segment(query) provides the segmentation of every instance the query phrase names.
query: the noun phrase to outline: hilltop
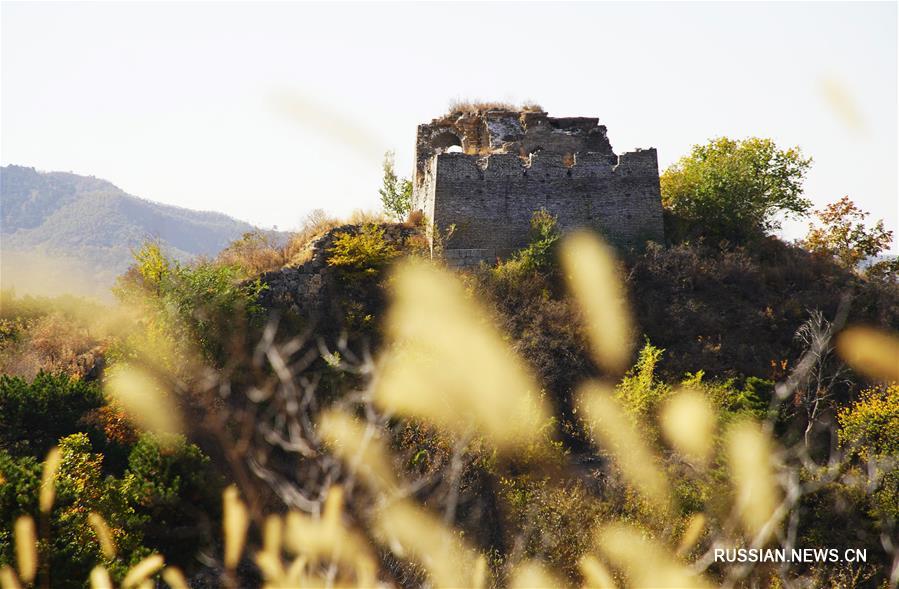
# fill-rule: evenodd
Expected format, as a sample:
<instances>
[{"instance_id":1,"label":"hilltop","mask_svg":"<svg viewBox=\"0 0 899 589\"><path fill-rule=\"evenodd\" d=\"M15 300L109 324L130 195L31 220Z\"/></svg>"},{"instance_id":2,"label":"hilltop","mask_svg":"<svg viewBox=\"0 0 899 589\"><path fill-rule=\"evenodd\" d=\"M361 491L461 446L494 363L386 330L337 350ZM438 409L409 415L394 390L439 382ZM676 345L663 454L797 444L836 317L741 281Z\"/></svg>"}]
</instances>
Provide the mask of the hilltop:
<instances>
[{"instance_id":1,"label":"hilltop","mask_svg":"<svg viewBox=\"0 0 899 589\"><path fill-rule=\"evenodd\" d=\"M157 203L131 195L106 180L64 172L44 172L27 167L11 165L0 168L0 197L2 201L2 218L0 222L4 270L3 286L29 289L32 277L54 275L54 281L64 280L65 287L86 294L103 295L114 281L132 262L132 250L148 240L157 240L170 257L182 260L203 256L214 256L232 241L255 228L248 223L234 219L222 213L199 211Z\"/></svg>"}]
</instances>

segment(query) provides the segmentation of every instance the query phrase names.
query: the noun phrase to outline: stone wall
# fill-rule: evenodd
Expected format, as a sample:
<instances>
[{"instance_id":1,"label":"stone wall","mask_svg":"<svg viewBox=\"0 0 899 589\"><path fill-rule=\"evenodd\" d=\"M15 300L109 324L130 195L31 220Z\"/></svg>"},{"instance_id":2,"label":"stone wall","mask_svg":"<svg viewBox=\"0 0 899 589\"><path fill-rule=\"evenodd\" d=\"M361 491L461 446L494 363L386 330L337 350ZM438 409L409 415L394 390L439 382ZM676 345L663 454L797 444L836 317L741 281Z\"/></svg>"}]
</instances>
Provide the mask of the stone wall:
<instances>
[{"instance_id":1,"label":"stone wall","mask_svg":"<svg viewBox=\"0 0 899 589\"><path fill-rule=\"evenodd\" d=\"M530 220L534 211L544 209L557 216L561 229L566 230L582 227L593 227L614 244L624 247L639 245L648 240L664 241L662 213L655 149L622 154L617 165L611 165L606 157L597 154L575 155L571 167L557 154L533 154L526 163L514 154L495 154L483 158L453 153L441 154L433 157L432 170L422 192L426 213L441 231L455 225L455 229L446 247L448 260L453 258L452 250L483 250L491 262L495 257L504 258L513 251L527 244Z\"/></svg>"},{"instance_id":2,"label":"stone wall","mask_svg":"<svg viewBox=\"0 0 899 589\"><path fill-rule=\"evenodd\" d=\"M504 258L527 243L531 215L541 208L557 216L562 230L584 227L595 228L611 242L622 247L638 246L649 240L661 242L664 237L657 157L655 148L615 155L606 136L606 129L594 118L552 118L543 113L519 113L499 111L439 120L419 127L413 201L413 207L422 210L442 234L452 225L455 229L444 250L450 264L463 266ZM463 151L454 154L446 147L454 144L453 137L457 137Z\"/></svg>"}]
</instances>

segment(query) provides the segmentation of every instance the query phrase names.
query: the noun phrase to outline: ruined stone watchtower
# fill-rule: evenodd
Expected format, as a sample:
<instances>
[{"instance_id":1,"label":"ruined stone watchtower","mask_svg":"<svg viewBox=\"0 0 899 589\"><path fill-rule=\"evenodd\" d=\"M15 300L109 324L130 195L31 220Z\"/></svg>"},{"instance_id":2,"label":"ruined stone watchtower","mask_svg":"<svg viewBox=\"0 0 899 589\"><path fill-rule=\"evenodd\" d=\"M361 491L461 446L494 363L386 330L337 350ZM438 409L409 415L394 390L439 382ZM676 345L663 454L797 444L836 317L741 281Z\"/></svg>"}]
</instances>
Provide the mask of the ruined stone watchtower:
<instances>
[{"instance_id":1,"label":"ruined stone watchtower","mask_svg":"<svg viewBox=\"0 0 899 589\"><path fill-rule=\"evenodd\" d=\"M657 156L654 148L615 155L607 138L606 127L598 124L598 118L554 118L541 111L482 110L470 112L457 112L418 127L414 178L413 209L422 210L440 231L456 226L445 253L451 265L469 265L504 257L527 244L531 215L542 208L557 216L561 228L594 227L612 243L624 247L640 245L648 240L664 240Z\"/></svg>"}]
</instances>

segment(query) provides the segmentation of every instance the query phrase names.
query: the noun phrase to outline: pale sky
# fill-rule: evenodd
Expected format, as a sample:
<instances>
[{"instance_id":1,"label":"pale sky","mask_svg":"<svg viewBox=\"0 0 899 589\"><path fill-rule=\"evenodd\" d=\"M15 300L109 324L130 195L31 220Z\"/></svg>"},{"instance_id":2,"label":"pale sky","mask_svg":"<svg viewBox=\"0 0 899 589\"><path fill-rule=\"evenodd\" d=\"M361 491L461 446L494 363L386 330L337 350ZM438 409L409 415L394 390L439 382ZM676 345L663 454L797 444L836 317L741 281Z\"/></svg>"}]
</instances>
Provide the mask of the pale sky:
<instances>
[{"instance_id":1,"label":"pale sky","mask_svg":"<svg viewBox=\"0 0 899 589\"><path fill-rule=\"evenodd\" d=\"M539 102L552 116L598 116L618 154L636 147L657 147L662 169L689 151L690 146L720 135L772 137L781 146L797 145L815 160L805 192L819 206L846 195L897 230L897 3L457 3L453 4L171 3L2 3L2 68L0 72L0 159L2 163L96 175L139 197L196 209L217 210L264 227L294 228L315 207L344 216L356 208L377 209L381 153L394 148L400 173L411 173L416 125L442 114L453 97ZM788 227L787 238L804 234L805 223Z\"/></svg>"}]
</instances>

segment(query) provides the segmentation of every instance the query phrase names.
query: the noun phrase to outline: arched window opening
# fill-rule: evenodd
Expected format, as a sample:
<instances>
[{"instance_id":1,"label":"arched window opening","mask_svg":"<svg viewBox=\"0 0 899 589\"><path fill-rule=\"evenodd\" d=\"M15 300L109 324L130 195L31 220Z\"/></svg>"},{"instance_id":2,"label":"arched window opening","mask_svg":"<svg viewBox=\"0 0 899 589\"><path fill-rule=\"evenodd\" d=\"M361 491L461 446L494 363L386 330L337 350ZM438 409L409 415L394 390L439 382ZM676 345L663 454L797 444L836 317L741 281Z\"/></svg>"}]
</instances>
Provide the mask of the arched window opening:
<instances>
[{"instance_id":1,"label":"arched window opening","mask_svg":"<svg viewBox=\"0 0 899 589\"><path fill-rule=\"evenodd\" d=\"M453 133L446 131L447 132L442 132L433 137L431 144L436 151L440 153L453 152L453 151L460 152L462 151L462 142L460 138Z\"/></svg>"}]
</instances>

